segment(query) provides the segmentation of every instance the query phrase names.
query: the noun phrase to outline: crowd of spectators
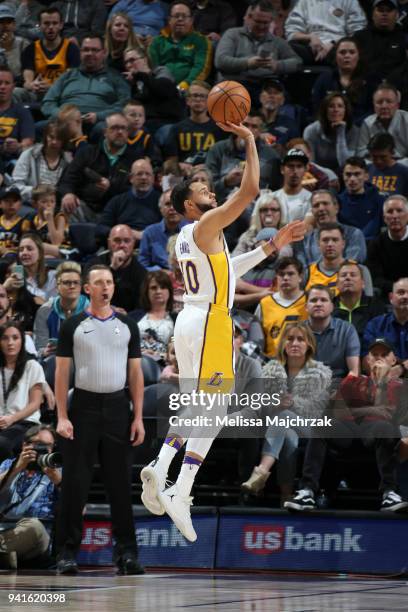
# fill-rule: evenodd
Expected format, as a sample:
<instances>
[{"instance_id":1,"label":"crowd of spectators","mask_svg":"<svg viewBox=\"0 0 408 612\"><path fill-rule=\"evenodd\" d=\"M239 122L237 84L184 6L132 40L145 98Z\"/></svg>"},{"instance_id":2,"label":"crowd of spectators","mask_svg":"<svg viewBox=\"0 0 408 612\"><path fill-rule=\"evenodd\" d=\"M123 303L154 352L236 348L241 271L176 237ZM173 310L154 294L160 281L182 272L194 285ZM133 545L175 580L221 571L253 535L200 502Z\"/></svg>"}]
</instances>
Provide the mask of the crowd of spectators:
<instances>
[{"instance_id":1,"label":"crowd of spectators","mask_svg":"<svg viewBox=\"0 0 408 612\"><path fill-rule=\"evenodd\" d=\"M174 322L181 307L182 279L174 258L174 239L185 222L169 203L172 187L191 175L215 192L219 205L234 193L241 181L245 164L245 142L224 132L207 113L207 97L212 86L223 79L239 80L251 93L252 109L243 122L255 136L260 162L260 193L253 203L224 234L233 257L252 249L293 219L306 219L306 239L265 261L238 281L235 304L242 323L237 328L237 354L256 361L261 376L276 378L284 388L283 413L321 414L335 402L342 402L336 428L358 438L370 439L377 452L382 510L402 509L394 469L399 446L405 444L396 416L408 367L408 26L403 4L394 0L326 0L257 0L238 2L222 0L54 0L2 0L0 10L0 323L16 322L14 343L21 343L24 330L26 350L48 370L53 360L61 322L86 308L89 301L81 292L81 274L96 262L110 267L116 285L111 305L138 321L144 358L155 361L163 381L178 382L172 337ZM242 488L255 495L262 490L276 461L283 502L293 491L300 436L308 437L300 492L288 503L290 509L314 508L320 477L316 456L322 463L330 440L293 430L267 431L263 451L249 468ZM4 460L19 450L25 431L17 427L19 417L0 416L0 455ZM20 409L36 424L43 379L39 374ZM3 339L7 329L0 336L0 352L4 352ZM371 430L367 422L381 423Z\"/></svg>"}]
</instances>

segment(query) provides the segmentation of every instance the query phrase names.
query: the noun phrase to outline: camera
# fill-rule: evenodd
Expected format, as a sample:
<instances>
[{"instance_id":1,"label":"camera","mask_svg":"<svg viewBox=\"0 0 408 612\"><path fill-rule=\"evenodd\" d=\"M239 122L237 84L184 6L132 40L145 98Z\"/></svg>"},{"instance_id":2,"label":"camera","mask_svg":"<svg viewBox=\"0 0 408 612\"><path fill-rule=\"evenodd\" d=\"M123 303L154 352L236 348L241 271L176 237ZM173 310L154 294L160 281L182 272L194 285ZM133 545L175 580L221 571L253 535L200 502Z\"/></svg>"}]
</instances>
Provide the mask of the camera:
<instances>
[{"instance_id":1,"label":"camera","mask_svg":"<svg viewBox=\"0 0 408 612\"><path fill-rule=\"evenodd\" d=\"M49 452L49 447L44 444L33 444L33 450L36 451L37 455L36 459L28 464L26 470L40 471L45 468L51 468L53 469L62 467L62 454L58 452Z\"/></svg>"}]
</instances>

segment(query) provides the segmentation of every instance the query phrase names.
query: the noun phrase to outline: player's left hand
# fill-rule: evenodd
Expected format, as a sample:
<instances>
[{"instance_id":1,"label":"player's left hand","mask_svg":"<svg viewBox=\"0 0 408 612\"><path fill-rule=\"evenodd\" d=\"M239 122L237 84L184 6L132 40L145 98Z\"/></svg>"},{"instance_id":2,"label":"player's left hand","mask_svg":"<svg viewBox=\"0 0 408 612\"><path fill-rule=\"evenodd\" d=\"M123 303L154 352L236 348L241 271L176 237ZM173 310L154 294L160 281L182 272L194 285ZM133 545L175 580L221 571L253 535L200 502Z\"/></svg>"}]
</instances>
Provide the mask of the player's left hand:
<instances>
[{"instance_id":1,"label":"player's left hand","mask_svg":"<svg viewBox=\"0 0 408 612\"><path fill-rule=\"evenodd\" d=\"M270 241L273 247L274 247L279 251L285 246L291 243L303 240L307 229L305 222L301 220L297 220L287 224L282 228L281 228L275 237Z\"/></svg>"},{"instance_id":2,"label":"player's left hand","mask_svg":"<svg viewBox=\"0 0 408 612\"><path fill-rule=\"evenodd\" d=\"M145 436L145 431L142 419L134 419L131 424L130 438L132 446L137 446L143 443Z\"/></svg>"}]
</instances>

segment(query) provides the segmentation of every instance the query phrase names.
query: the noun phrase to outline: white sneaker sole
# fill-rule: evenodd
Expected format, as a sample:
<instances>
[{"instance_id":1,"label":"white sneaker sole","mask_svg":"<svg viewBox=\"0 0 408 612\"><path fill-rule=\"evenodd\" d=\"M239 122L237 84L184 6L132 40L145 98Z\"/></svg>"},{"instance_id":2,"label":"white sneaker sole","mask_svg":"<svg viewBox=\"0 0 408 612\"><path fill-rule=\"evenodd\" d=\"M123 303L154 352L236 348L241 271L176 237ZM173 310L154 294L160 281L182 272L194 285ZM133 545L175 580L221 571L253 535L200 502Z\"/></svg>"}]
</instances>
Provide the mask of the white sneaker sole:
<instances>
[{"instance_id":1,"label":"white sneaker sole","mask_svg":"<svg viewBox=\"0 0 408 612\"><path fill-rule=\"evenodd\" d=\"M398 503L398 502L392 506L384 508L386 507L381 507L381 511L386 512L397 512L403 510L407 510L408 506L407 502L402 501Z\"/></svg>"},{"instance_id":2,"label":"white sneaker sole","mask_svg":"<svg viewBox=\"0 0 408 612\"><path fill-rule=\"evenodd\" d=\"M142 469L140 476L143 484L143 488L141 498L143 504L153 515L161 515L165 514L165 509L159 497L160 489L160 483L154 468L150 466L147 466Z\"/></svg>"},{"instance_id":3,"label":"white sneaker sole","mask_svg":"<svg viewBox=\"0 0 408 612\"><path fill-rule=\"evenodd\" d=\"M180 518L176 512L174 506L171 505L171 501L168 505L165 500L162 503L165 511L172 520L175 525L180 532L188 541L193 542L197 541L197 535L193 527L192 532L185 529L185 525Z\"/></svg>"}]
</instances>

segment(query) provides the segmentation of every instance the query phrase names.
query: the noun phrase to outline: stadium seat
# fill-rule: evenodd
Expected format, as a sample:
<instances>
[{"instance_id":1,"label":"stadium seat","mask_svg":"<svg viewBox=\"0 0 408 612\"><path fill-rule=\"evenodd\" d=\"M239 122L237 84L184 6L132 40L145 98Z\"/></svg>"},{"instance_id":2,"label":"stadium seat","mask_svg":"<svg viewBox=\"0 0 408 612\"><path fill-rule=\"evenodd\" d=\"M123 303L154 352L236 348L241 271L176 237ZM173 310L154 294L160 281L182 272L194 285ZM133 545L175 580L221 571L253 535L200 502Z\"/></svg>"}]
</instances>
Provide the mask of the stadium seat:
<instances>
[{"instance_id":1,"label":"stadium seat","mask_svg":"<svg viewBox=\"0 0 408 612\"><path fill-rule=\"evenodd\" d=\"M98 246L96 239L96 229L97 225L93 223L72 223L69 227L69 232L72 245L80 251L81 256L87 256L96 253Z\"/></svg>"}]
</instances>

